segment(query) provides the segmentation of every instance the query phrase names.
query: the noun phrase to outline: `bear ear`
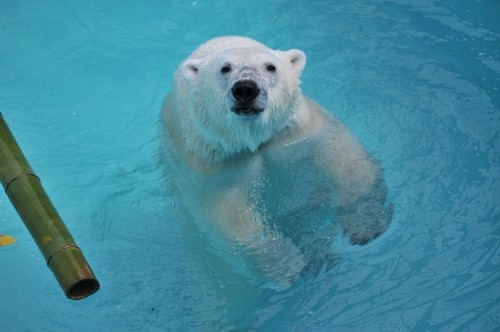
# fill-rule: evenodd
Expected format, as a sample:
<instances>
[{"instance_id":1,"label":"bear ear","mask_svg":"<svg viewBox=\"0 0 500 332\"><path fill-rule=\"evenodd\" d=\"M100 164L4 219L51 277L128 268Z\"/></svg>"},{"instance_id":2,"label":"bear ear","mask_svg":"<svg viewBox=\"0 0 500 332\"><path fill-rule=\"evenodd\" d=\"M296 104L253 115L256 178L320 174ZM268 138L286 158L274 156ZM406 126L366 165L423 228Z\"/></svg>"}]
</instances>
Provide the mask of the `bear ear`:
<instances>
[{"instance_id":1,"label":"bear ear","mask_svg":"<svg viewBox=\"0 0 500 332\"><path fill-rule=\"evenodd\" d=\"M200 65L201 60L199 59L189 59L184 62L181 66L181 70L184 77L188 82L193 83L195 80L198 73L199 63Z\"/></svg>"},{"instance_id":2,"label":"bear ear","mask_svg":"<svg viewBox=\"0 0 500 332\"><path fill-rule=\"evenodd\" d=\"M306 61L306 56L304 52L300 50L296 49L292 49L285 52L285 54L290 62L292 67L294 70L298 78L300 76L302 72L305 67Z\"/></svg>"}]
</instances>

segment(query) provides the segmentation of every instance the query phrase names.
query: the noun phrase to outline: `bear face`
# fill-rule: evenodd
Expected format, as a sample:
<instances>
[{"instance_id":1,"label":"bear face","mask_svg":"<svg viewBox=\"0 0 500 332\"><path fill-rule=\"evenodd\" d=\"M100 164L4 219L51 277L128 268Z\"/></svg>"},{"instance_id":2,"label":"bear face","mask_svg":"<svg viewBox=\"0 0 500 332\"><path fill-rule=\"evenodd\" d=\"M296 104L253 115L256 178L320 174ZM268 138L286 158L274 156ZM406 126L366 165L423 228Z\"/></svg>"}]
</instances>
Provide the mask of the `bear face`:
<instances>
[{"instance_id":1,"label":"bear face","mask_svg":"<svg viewBox=\"0 0 500 332\"><path fill-rule=\"evenodd\" d=\"M256 117L266 109L268 101L268 92L272 93L279 81L279 73L276 67L281 60L275 54L246 48L238 48L223 52L210 59L205 63L201 60L188 60L183 68L186 79L190 80L192 85L196 87L197 78L200 83L215 79L216 84L202 88L202 93L215 94L225 97L225 106L220 110L225 111L229 110L237 115L247 119ZM199 72L200 67L208 70Z\"/></svg>"},{"instance_id":2,"label":"bear face","mask_svg":"<svg viewBox=\"0 0 500 332\"><path fill-rule=\"evenodd\" d=\"M229 135L235 152L247 149L254 151L263 143L270 139L291 122L301 102L300 77L306 62L305 54L301 50L275 51L261 45L241 46L236 43L223 49L206 54L195 53L182 64L178 71L178 82L188 99L185 101L192 122L200 133L205 133L205 140L224 145L228 143L228 134L234 131L237 135ZM241 132L247 133L242 141L235 138L241 136Z\"/></svg>"}]
</instances>

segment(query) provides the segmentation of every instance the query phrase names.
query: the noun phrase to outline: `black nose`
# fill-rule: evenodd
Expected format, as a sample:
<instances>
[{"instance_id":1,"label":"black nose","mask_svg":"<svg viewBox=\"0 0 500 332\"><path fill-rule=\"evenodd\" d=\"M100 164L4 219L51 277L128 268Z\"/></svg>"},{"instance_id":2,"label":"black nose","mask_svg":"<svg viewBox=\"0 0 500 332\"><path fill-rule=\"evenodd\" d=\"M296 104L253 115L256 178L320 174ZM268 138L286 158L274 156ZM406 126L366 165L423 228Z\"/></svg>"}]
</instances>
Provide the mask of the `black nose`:
<instances>
[{"instance_id":1,"label":"black nose","mask_svg":"<svg viewBox=\"0 0 500 332\"><path fill-rule=\"evenodd\" d=\"M238 102L249 102L255 99L259 94L260 90L255 82L248 80L243 80L235 83L231 90L234 97Z\"/></svg>"}]
</instances>

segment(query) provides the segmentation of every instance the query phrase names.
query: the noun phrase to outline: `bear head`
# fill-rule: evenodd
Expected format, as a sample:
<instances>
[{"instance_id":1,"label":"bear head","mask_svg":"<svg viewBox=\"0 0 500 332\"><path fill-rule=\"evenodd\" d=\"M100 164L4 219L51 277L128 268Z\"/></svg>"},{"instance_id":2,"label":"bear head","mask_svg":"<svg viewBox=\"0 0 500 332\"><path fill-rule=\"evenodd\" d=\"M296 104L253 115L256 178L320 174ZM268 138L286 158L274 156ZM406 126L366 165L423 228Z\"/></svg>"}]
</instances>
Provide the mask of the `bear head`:
<instances>
[{"instance_id":1,"label":"bear head","mask_svg":"<svg viewBox=\"0 0 500 332\"><path fill-rule=\"evenodd\" d=\"M253 150L291 124L302 100L300 88L300 76L305 66L306 56L302 51L295 49L284 51L273 50L251 39L243 37L219 37L211 40L200 46L178 69L177 88L185 98L184 102L192 122L200 133L204 133L204 138L229 147L236 152L246 148Z\"/></svg>"}]
</instances>

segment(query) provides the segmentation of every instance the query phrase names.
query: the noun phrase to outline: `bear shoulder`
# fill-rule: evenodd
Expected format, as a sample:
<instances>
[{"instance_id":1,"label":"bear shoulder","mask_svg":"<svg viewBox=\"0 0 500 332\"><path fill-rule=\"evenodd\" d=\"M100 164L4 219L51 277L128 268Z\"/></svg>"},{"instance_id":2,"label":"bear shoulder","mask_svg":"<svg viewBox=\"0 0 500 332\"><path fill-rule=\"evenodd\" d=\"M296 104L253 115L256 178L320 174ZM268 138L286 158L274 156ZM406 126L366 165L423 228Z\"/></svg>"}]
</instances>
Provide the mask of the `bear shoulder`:
<instances>
[{"instance_id":1,"label":"bear shoulder","mask_svg":"<svg viewBox=\"0 0 500 332\"><path fill-rule=\"evenodd\" d=\"M289 126L283 129L281 133L279 133L270 141L263 146L263 149L274 148L282 146L290 145L312 136L320 132L325 124L332 121L337 122L332 115L331 115L321 106L306 96L302 96L301 106L295 115Z\"/></svg>"}]
</instances>

